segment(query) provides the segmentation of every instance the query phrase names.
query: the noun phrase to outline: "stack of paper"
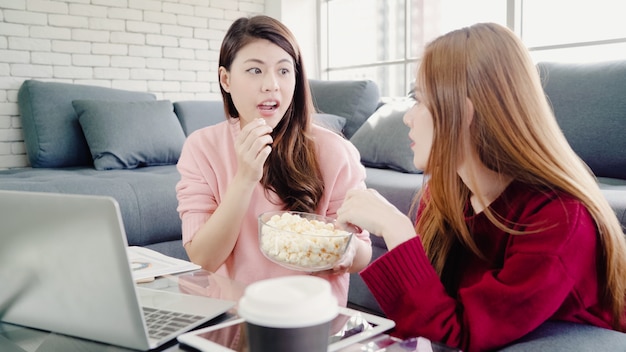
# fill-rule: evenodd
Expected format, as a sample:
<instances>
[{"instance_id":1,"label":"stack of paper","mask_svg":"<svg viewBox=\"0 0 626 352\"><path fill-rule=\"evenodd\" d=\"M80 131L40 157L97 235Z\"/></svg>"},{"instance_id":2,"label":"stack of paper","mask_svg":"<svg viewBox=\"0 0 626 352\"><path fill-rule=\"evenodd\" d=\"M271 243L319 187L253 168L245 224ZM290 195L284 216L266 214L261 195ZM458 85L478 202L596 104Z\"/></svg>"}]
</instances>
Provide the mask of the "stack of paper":
<instances>
[{"instance_id":1,"label":"stack of paper","mask_svg":"<svg viewBox=\"0 0 626 352\"><path fill-rule=\"evenodd\" d=\"M188 261L168 256L153 250L144 247L136 246L129 246L127 249L129 259L135 281L142 281L154 279L155 277L200 269L202 267Z\"/></svg>"}]
</instances>

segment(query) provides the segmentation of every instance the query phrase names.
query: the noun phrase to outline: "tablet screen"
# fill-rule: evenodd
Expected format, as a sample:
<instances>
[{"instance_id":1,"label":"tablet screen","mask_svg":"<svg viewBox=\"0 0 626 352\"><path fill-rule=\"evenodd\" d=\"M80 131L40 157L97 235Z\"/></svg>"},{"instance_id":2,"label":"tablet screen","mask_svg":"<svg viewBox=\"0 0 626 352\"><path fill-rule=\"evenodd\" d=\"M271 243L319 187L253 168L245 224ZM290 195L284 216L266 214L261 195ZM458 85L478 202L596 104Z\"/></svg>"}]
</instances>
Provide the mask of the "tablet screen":
<instances>
[{"instance_id":1,"label":"tablet screen","mask_svg":"<svg viewBox=\"0 0 626 352\"><path fill-rule=\"evenodd\" d=\"M331 331L329 337L329 351L335 351L351 344L382 333L394 326L393 322L387 319L346 308L342 308L337 316L331 324ZM179 336L178 341L183 345L187 345L201 351L228 351L247 352L245 333L245 324L242 318L238 318L213 326L190 332L186 334Z\"/></svg>"}]
</instances>

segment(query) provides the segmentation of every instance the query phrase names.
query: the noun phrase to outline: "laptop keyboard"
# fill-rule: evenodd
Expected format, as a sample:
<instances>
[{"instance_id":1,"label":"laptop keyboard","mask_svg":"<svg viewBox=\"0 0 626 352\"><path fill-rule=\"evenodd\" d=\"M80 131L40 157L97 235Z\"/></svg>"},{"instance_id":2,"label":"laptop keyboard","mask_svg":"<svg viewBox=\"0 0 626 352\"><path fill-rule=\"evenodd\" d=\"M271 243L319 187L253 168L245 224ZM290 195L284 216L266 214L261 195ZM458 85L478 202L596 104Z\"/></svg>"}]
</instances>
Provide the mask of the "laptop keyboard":
<instances>
[{"instance_id":1,"label":"laptop keyboard","mask_svg":"<svg viewBox=\"0 0 626 352\"><path fill-rule=\"evenodd\" d=\"M149 337L153 339L159 339L186 328L195 323L205 318L202 316L182 313L146 307L143 307L143 311L148 330Z\"/></svg>"}]
</instances>

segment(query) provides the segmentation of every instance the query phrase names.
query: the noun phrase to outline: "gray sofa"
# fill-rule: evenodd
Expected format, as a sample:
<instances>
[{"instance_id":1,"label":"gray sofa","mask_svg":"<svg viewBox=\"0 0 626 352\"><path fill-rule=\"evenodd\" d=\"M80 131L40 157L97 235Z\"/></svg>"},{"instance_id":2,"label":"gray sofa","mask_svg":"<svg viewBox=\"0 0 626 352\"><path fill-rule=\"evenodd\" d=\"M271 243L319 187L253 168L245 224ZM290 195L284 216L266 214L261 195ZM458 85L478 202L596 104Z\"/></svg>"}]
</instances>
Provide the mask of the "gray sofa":
<instances>
[{"instance_id":1,"label":"gray sofa","mask_svg":"<svg viewBox=\"0 0 626 352\"><path fill-rule=\"evenodd\" d=\"M120 204L129 244L149 247L174 257L187 258L180 242L180 220L176 211L175 185L179 178L175 165L177 155L186 135L199 128L225 120L221 101L182 101L170 103L156 100L155 96L149 93L73 84L26 80L18 91L18 101L30 168L0 170L0 189L104 195L113 196ZM312 80L311 87L317 108L331 119L320 120L341 129L347 139L356 134L355 141L364 145L364 162L371 162L379 167L367 167L367 183L389 197L404 211L408 212L413 195L421 186L422 174L401 172L401 167L413 167L402 160L388 163L384 160L385 154L397 155L410 161L410 150L406 141L396 143L404 146L403 155L395 145L385 145L377 130L369 127L376 116L366 122L381 105L378 87L373 81L328 82ZM391 111L392 124L377 124L406 139L407 128L401 122L403 111ZM385 249L381 240L375 251L378 255Z\"/></svg>"},{"instance_id":2,"label":"gray sofa","mask_svg":"<svg viewBox=\"0 0 626 352\"><path fill-rule=\"evenodd\" d=\"M145 246L175 257L187 258L181 244L180 224L174 187L179 178L175 165L178 149L188 134L197 129L224 120L224 114L221 101L200 101L158 102L153 94L89 86L27 80L20 89L18 99L27 152L32 168L0 170L0 189L106 195L113 196L120 204L129 244ZM626 127L626 61L609 63L577 65L549 63L539 64L546 92L552 103L559 122L572 146L597 174L600 185L622 223L626 228ZM409 106L404 98L391 101L381 99L377 85L371 81L340 81L336 82L312 80L310 84L317 110L331 118L324 121L339 129L359 149L367 174L366 184L377 190L405 213L409 214L415 193L422 185L423 175L412 166L412 157L407 138L408 129L402 122L402 116ZM573 341L567 338L569 332L595 334L594 330L550 323L544 326L525 342L529 350L536 350L536 339L548 334L552 341ZM358 275L351 276L349 304L382 315L378 305ZM385 242L372 235L374 259L386 252ZM619 346L626 346L625 335L608 331L601 331ZM596 344L590 350L598 350Z\"/></svg>"}]
</instances>

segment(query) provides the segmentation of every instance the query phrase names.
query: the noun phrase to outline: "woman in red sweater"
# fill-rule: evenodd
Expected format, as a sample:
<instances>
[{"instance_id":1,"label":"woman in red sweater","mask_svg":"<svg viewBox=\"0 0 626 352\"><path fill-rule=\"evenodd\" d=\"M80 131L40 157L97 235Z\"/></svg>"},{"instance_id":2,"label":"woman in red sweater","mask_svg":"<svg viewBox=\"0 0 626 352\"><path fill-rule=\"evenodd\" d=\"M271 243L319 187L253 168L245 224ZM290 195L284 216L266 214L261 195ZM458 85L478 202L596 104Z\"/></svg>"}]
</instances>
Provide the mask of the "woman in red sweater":
<instances>
[{"instance_id":1,"label":"woman in red sweater","mask_svg":"<svg viewBox=\"0 0 626 352\"><path fill-rule=\"evenodd\" d=\"M351 190L338 212L338 221L354 224L384 238L389 250L360 274L389 318L396 320L395 335L402 337L421 336L469 351L485 351L505 346L535 329L547 320L568 321L625 331L626 243L620 224L589 170L569 146L557 123L544 94L537 70L520 40L507 28L494 24L478 24L441 36L427 46L417 76L415 91L416 104L405 115L416 167L425 171L428 180L420 194L416 224L373 190Z\"/></svg>"}]
</instances>

